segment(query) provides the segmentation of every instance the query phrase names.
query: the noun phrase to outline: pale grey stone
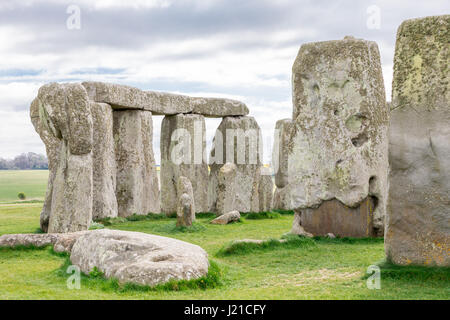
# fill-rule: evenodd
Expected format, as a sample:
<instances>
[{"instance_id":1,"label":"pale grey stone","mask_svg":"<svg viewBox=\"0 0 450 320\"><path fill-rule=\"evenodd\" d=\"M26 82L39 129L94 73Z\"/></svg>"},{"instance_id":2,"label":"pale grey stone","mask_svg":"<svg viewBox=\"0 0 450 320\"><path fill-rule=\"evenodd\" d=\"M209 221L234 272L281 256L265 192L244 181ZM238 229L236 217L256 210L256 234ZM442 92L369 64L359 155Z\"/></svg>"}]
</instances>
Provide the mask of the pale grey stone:
<instances>
[{"instance_id":1,"label":"pale grey stone","mask_svg":"<svg viewBox=\"0 0 450 320\"><path fill-rule=\"evenodd\" d=\"M178 200L177 211L177 227L181 226L186 227L191 227L195 217L195 212L194 201L192 197L188 194L186 193L182 193L179 198Z\"/></svg>"},{"instance_id":2,"label":"pale grey stone","mask_svg":"<svg viewBox=\"0 0 450 320\"><path fill-rule=\"evenodd\" d=\"M89 274L95 267L104 274L106 278L115 278L121 283L132 283L152 286L165 283L171 280L191 280L207 275L209 265L207 253L198 246L179 240L143 233L103 229L91 231L80 237L73 246L70 258L72 264L77 265L84 273Z\"/></svg>"},{"instance_id":3,"label":"pale grey stone","mask_svg":"<svg viewBox=\"0 0 450 320\"><path fill-rule=\"evenodd\" d=\"M67 141L63 140L61 151L59 157L59 163L53 183L52 203L51 206L52 209L49 221L48 233L62 233L88 230L92 219L92 194L93 190L92 171L92 153L81 155L71 155Z\"/></svg>"},{"instance_id":4,"label":"pale grey stone","mask_svg":"<svg viewBox=\"0 0 450 320\"><path fill-rule=\"evenodd\" d=\"M92 219L92 162L93 124L90 107L86 90L79 84L63 84L51 83L40 87L37 98L33 101L30 112L33 122L46 143L50 156L51 170L45 205L41 217L41 228L50 232L69 232L87 230Z\"/></svg>"},{"instance_id":5,"label":"pale grey stone","mask_svg":"<svg viewBox=\"0 0 450 320\"><path fill-rule=\"evenodd\" d=\"M201 114L210 117L219 117L230 116L247 115L249 111L245 104L241 102L229 99L192 97L161 92L145 91L132 87L116 84L97 82L83 82L91 100L110 104L115 109L135 109L151 111L155 115L172 115L184 113L192 113Z\"/></svg>"},{"instance_id":6,"label":"pale grey stone","mask_svg":"<svg viewBox=\"0 0 450 320\"><path fill-rule=\"evenodd\" d=\"M93 220L108 218L113 218L118 216L118 207L115 193L116 187L116 169L115 150L113 130L113 112L110 106L107 104L91 102L91 110L93 118L93 139L94 143L93 148Z\"/></svg>"},{"instance_id":7,"label":"pale grey stone","mask_svg":"<svg viewBox=\"0 0 450 320\"><path fill-rule=\"evenodd\" d=\"M294 122L288 148L288 180L291 202L296 209L316 208L324 201L336 199L348 207L358 206L367 196L375 197L377 201L374 216L374 227L378 236L383 235L387 195L389 110L387 108L378 46L373 42L347 37L343 40L312 43L302 45L293 66L293 116Z\"/></svg>"},{"instance_id":8,"label":"pale grey stone","mask_svg":"<svg viewBox=\"0 0 450 320\"><path fill-rule=\"evenodd\" d=\"M34 234L7 234L0 237L0 247L6 247L13 248L19 246L23 246L44 247L52 245L54 250L57 252L63 252L70 253L75 242L79 237L89 231L79 231L81 232L65 233L56 233Z\"/></svg>"},{"instance_id":9,"label":"pale grey stone","mask_svg":"<svg viewBox=\"0 0 450 320\"><path fill-rule=\"evenodd\" d=\"M43 206L40 216L40 227L42 231L47 232L49 220L51 212L51 207L53 188L53 182L55 177L61 145L61 140L54 136L41 121L39 114L39 99L35 98L31 104L30 111L31 120L36 132L38 133L45 146L48 161L49 177L48 175L47 189Z\"/></svg>"},{"instance_id":10,"label":"pale grey stone","mask_svg":"<svg viewBox=\"0 0 450 320\"><path fill-rule=\"evenodd\" d=\"M213 224L217 224L224 225L233 222L239 221L240 217L240 213L238 211L234 210L234 211L229 212L221 215L216 218L209 223Z\"/></svg>"},{"instance_id":11,"label":"pale grey stone","mask_svg":"<svg viewBox=\"0 0 450 320\"><path fill-rule=\"evenodd\" d=\"M449 63L450 15L444 15L404 21L398 29L395 57L392 98L389 159L391 164L388 212L385 240L386 257L395 264L401 264L450 266L450 116Z\"/></svg>"},{"instance_id":12,"label":"pale grey stone","mask_svg":"<svg viewBox=\"0 0 450 320\"><path fill-rule=\"evenodd\" d=\"M266 172L263 172L260 177L259 190L258 188L259 196L259 211L262 212L267 212L273 209L273 200L274 184L272 179L272 175ZM269 169L263 167L262 169L263 171L267 171Z\"/></svg>"},{"instance_id":13,"label":"pale grey stone","mask_svg":"<svg viewBox=\"0 0 450 320\"><path fill-rule=\"evenodd\" d=\"M190 180L192 184L196 212L207 212L208 168L206 157L206 150L205 127L204 117L200 115L190 114L179 114L177 115L164 117L161 128L161 139L160 143L161 153L161 168L160 172L161 184L161 211L167 214L171 214L177 211L177 203L178 199L177 188L177 182L180 176L183 176Z\"/></svg>"},{"instance_id":14,"label":"pale grey stone","mask_svg":"<svg viewBox=\"0 0 450 320\"><path fill-rule=\"evenodd\" d=\"M151 112L147 111L133 110L113 111L114 125L113 124L114 133L116 162L117 166L116 195L118 203L118 215L122 217L126 217L134 214L143 215L160 212L159 188L154 156L153 151L152 131L153 129Z\"/></svg>"},{"instance_id":15,"label":"pale grey stone","mask_svg":"<svg viewBox=\"0 0 450 320\"><path fill-rule=\"evenodd\" d=\"M279 188L284 188L288 183L288 168L289 142L291 137L293 125L292 119L283 119L277 121L275 128L274 145L272 153L272 167L274 168L275 178L275 185Z\"/></svg>"},{"instance_id":16,"label":"pale grey stone","mask_svg":"<svg viewBox=\"0 0 450 320\"><path fill-rule=\"evenodd\" d=\"M215 191L217 195L217 212L216 212L219 216L234 210L235 209L236 187L236 172L237 168L234 163L226 163L221 167L217 176L217 190Z\"/></svg>"},{"instance_id":17,"label":"pale grey stone","mask_svg":"<svg viewBox=\"0 0 450 320\"><path fill-rule=\"evenodd\" d=\"M191 226L193 221L195 220L195 205L193 189L191 182L187 177L180 176L178 180L177 189L178 198L177 211L177 226Z\"/></svg>"},{"instance_id":18,"label":"pale grey stone","mask_svg":"<svg viewBox=\"0 0 450 320\"><path fill-rule=\"evenodd\" d=\"M262 164L262 139L259 126L253 117L243 116L241 117L224 117L216 132L213 147L211 151L210 164L209 199L208 198L209 207L211 212L217 212L217 193L216 193L218 181L217 177L220 169L224 163L228 162L236 164L236 181L235 192L236 196L235 201L235 210L242 212L247 212L251 211L253 192L256 184L259 180L259 169Z\"/></svg>"}]
</instances>

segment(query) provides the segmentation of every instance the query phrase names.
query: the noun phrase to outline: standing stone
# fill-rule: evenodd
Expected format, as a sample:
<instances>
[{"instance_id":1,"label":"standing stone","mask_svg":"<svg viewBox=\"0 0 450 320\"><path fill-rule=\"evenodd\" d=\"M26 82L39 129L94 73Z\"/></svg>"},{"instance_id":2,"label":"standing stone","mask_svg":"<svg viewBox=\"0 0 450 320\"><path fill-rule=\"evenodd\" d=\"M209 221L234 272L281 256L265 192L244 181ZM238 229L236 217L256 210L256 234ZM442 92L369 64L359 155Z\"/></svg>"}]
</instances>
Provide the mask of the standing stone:
<instances>
[{"instance_id":1,"label":"standing stone","mask_svg":"<svg viewBox=\"0 0 450 320\"><path fill-rule=\"evenodd\" d=\"M35 98L32 103L30 109L30 114L32 123L36 131L45 145L48 162L49 176L48 178L47 189L43 206L40 216L40 227L43 232L47 232L51 211L51 207L53 188L53 183L56 173L58 162L58 158L61 147L61 140L54 136L41 121L39 114L39 99Z\"/></svg>"},{"instance_id":2,"label":"standing stone","mask_svg":"<svg viewBox=\"0 0 450 320\"><path fill-rule=\"evenodd\" d=\"M113 131L113 112L111 108L108 104L91 102L91 110L93 118L93 209L93 220L118 217L118 207L115 193L116 185L116 170L115 151Z\"/></svg>"},{"instance_id":3,"label":"standing stone","mask_svg":"<svg viewBox=\"0 0 450 320\"><path fill-rule=\"evenodd\" d=\"M389 158L391 166L389 200L385 244L387 258L396 264L405 265L411 264L424 265L450 266L450 104L450 79L448 69L450 62L449 46L450 32L450 15L446 15L404 21L398 29L394 63Z\"/></svg>"},{"instance_id":4,"label":"standing stone","mask_svg":"<svg viewBox=\"0 0 450 320\"><path fill-rule=\"evenodd\" d=\"M236 164L235 209L241 212L250 212L255 181L259 181L259 177L258 170L261 165L262 153L261 134L259 126L253 117L245 116L240 117L224 117L215 134L213 149L211 150L210 163L209 200L209 207L211 212L217 212L217 197L218 173L224 163L229 162Z\"/></svg>"},{"instance_id":5,"label":"standing stone","mask_svg":"<svg viewBox=\"0 0 450 320\"><path fill-rule=\"evenodd\" d=\"M235 202L236 194L235 192L236 188L236 172L237 168L234 163L226 163L221 167L217 176L217 188L216 192L217 196L217 215L219 216L234 210L235 206Z\"/></svg>"},{"instance_id":6,"label":"standing stone","mask_svg":"<svg viewBox=\"0 0 450 320\"><path fill-rule=\"evenodd\" d=\"M293 66L293 116L294 122L287 150L288 156L288 182L291 201L298 215L321 206L323 202L335 199L343 205L333 207L341 212L333 214L332 218L338 220L336 225L342 226L342 230L320 230L325 234L329 232L345 235L345 221L339 222L340 217L345 216L345 212L349 212L348 208L356 208L364 204L369 196L374 198L373 229L369 234L383 235L387 195L388 153L388 138L389 112L387 108L378 47L374 42L345 37L344 40L312 43L302 45ZM359 232L363 233L371 226L368 220ZM308 232L309 222L301 226ZM365 215L366 211L361 209L356 211ZM325 219L328 215L317 214ZM296 223L302 219L296 219Z\"/></svg>"},{"instance_id":7,"label":"standing stone","mask_svg":"<svg viewBox=\"0 0 450 320\"><path fill-rule=\"evenodd\" d=\"M161 179L161 209L163 213L170 214L177 211L177 203L179 196L177 193L177 182L180 176L184 176L191 181L192 185L196 212L207 212L207 196L208 168L206 160L206 153L205 124L203 116L194 114L176 114L178 115L164 117L161 129L161 169L160 173Z\"/></svg>"},{"instance_id":8,"label":"standing stone","mask_svg":"<svg viewBox=\"0 0 450 320\"><path fill-rule=\"evenodd\" d=\"M290 119L283 119L276 122L275 131L273 152L272 153L272 166L275 172L275 182L276 188L273 195L273 208L280 210L290 210L294 209L290 196L291 194L290 190L288 172L288 148L293 126L293 121Z\"/></svg>"},{"instance_id":9,"label":"standing stone","mask_svg":"<svg viewBox=\"0 0 450 320\"><path fill-rule=\"evenodd\" d=\"M143 215L160 212L159 188L152 143L153 128L151 112L137 110L113 111L114 124L113 127L114 132L115 150L117 169L117 178L116 195L118 203L118 215L122 217L126 217L134 214Z\"/></svg>"},{"instance_id":10,"label":"standing stone","mask_svg":"<svg viewBox=\"0 0 450 320\"><path fill-rule=\"evenodd\" d=\"M177 226L191 226L193 221L195 220L195 204L194 199L193 188L190 180L186 177L180 176L178 180L177 187L177 194L179 195L177 207Z\"/></svg>"},{"instance_id":11,"label":"standing stone","mask_svg":"<svg viewBox=\"0 0 450 320\"><path fill-rule=\"evenodd\" d=\"M271 172L270 172L269 168L261 167L260 169L261 171L258 189L259 203L258 212L267 212L272 210L274 185L272 178Z\"/></svg>"},{"instance_id":12,"label":"standing stone","mask_svg":"<svg viewBox=\"0 0 450 320\"><path fill-rule=\"evenodd\" d=\"M49 139L50 161L52 171L50 175L48 193L46 201L52 201L44 209L41 219L41 225L43 230L47 229L48 233L61 233L88 230L92 217L92 157L93 135L93 124L90 106L86 90L79 84L64 84L50 83L40 88L38 95L31 107L32 118L36 118L36 110L39 115L39 121L33 121L43 134L53 136ZM59 144L58 156L56 151ZM55 139L60 140L58 144ZM46 225L48 219L48 229Z\"/></svg>"}]
</instances>

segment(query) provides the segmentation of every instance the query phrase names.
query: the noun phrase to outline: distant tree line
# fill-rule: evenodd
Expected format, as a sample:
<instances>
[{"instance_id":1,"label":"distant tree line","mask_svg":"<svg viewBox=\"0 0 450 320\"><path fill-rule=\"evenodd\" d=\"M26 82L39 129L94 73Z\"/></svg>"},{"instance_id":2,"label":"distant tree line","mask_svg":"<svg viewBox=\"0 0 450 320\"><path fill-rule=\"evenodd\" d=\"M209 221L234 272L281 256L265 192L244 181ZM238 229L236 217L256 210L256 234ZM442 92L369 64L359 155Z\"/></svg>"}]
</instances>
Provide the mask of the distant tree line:
<instances>
[{"instance_id":1,"label":"distant tree line","mask_svg":"<svg viewBox=\"0 0 450 320\"><path fill-rule=\"evenodd\" d=\"M11 160L0 158L0 170L39 170L48 169L48 160L44 155L31 152L27 153L24 153L18 156Z\"/></svg>"}]
</instances>

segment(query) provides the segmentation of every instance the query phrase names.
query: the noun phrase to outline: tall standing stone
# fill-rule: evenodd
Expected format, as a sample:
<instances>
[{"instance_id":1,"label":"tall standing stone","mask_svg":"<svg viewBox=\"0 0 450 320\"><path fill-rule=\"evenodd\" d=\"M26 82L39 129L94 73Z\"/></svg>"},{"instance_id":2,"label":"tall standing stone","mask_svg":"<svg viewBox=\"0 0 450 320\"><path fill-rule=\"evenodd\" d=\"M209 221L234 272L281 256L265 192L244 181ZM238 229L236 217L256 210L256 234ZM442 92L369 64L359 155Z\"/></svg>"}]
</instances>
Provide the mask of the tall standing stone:
<instances>
[{"instance_id":1,"label":"tall standing stone","mask_svg":"<svg viewBox=\"0 0 450 320\"><path fill-rule=\"evenodd\" d=\"M30 114L32 123L36 131L39 135L45 146L48 161L49 177L48 175L47 189L43 206L40 216L40 227L43 232L48 232L48 226L51 213L51 208L53 188L53 184L56 173L58 162L58 158L61 147L61 140L56 137L43 123L39 115L39 99L35 98L32 103L30 109Z\"/></svg>"},{"instance_id":2,"label":"tall standing stone","mask_svg":"<svg viewBox=\"0 0 450 320\"><path fill-rule=\"evenodd\" d=\"M40 88L38 95L31 106L33 121L44 136L50 135L48 146L51 171L46 199L46 204L41 219L41 226L50 233L61 233L85 230L89 228L92 217L92 157L93 135L93 124L90 106L86 90L79 84L61 84L51 83ZM39 121L36 121L36 109L39 115Z\"/></svg>"},{"instance_id":3,"label":"tall standing stone","mask_svg":"<svg viewBox=\"0 0 450 320\"><path fill-rule=\"evenodd\" d=\"M273 208L283 210L292 210L294 208L291 202L288 172L288 154L289 156L288 148L293 126L293 121L290 119L283 119L276 122L275 130L274 145L272 156L272 166L275 172L275 182L276 188L273 197Z\"/></svg>"},{"instance_id":4,"label":"tall standing stone","mask_svg":"<svg viewBox=\"0 0 450 320\"><path fill-rule=\"evenodd\" d=\"M193 189L191 182L189 179L181 175L178 180L177 187L178 200L177 207L177 226L191 226L193 221L195 220L195 205Z\"/></svg>"},{"instance_id":5,"label":"tall standing stone","mask_svg":"<svg viewBox=\"0 0 450 320\"><path fill-rule=\"evenodd\" d=\"M309 223L321 223L323 233L333 232L325 230L332 225L323 222L329 218L326 211L319 208L327 201L335 199L344 205L333 206L335 209L350 213L350 208L360 207L372 198L375 204L374 210L370 211L370 205L355 212L371 216L365 223L359 226L359 233L366 236L383 234L387 194L388 154L388 138L389 112L386 106L385 94L379 53L377 43L347 37L343 40L312 43L302 45L292 69L293 91L293 121L292 136L287 149L288 157L288 184L290 188L290 198L298 216L317 208L313 214L318 220L304 219L305 223L302 227L307 231L317 226ZM350 214L336 214L331 217L340 220L334 225L345 226L354 220ZM346 236L343 228L341 235Z\"/></svg>"},{"instance_id":6,"label":"tall standing stone","mask_svg":"<svg viewBox=\"0 0 450 320\"><path fill-rule=\"evenodd\" d=\"M274 185L271 174L270 169L265 167L260 168L261 173L259 178L258 191L258 210L255 212L267 212L273 209L273 199Z\"/></svg>"},{"instance_id":7,"label":"tall standing stone","mask_svg":"<svg viewBox=\"0 0 450 320\"><path fill-rule=\"evenodd\" d=\"M163 213L170 214L177 211L177 203L179 196L177 193L177 182L180 176L188 178L192 183L194 198L196 212L207 212L207 197L208 175L208 168L206 160L206 151L205 124L203 115L191 114L178 114L164 117L161 128L161 169L160 173L161 181L161 209Z\"/></svg>"},{"instance_id":8,"label":"tall standing stone","mask_svg":"<svg viewBox=\"0 0 450 320\"><path fill-rule=\"evenodd\" d=\"M116 187L116 170L115 149L113 131L113 112L110 105L102 103L90 102L93 119L93 210L93 220L118 217L118 207L115 193Z\"/></svg>"},{"instance_id":9,"label":"tall standing stone","mask_svg":"<svg viewBox=\"0 0 450 320\"><path fill-rule=\"evenodd\" d=\"M394 65L394 72L392 98L389 159L391 164L388 212L385 240L386 258L397 264L405 265L409 264L450 266L450 98L450 80L448 68L450 64L450 15L446 15L404 21L398 29Z\"/></svg>"},{"instance_id":10,"label":"tall standing stone","mask_svg":"<svg viewBox=\"0 0 450 320\"><path fill-rule=\"evenodd\" d=\"M135 110L113 111L114 124L113 127L114 132L115 150L117 169L117 178L116 195L118 203L118 214L122 217L126 217L134 214L143 215L150 213L160 213L159 188L152 143L153 130L152 117L152 113L148 111Z\"/></svg>"},{"instance_id":11,"label":"tall standing stone","mask_svg":"<svg viewBox=\"0 0 450 320\"><path fill-rule=\"evenodd\" d=\"M259 169L262 164L262 149L260 128L256 121L253 117L245 116L240 117L224 117L216 132L213 149L211 150L210 165L209 198L209 207L211 212L217 212L217 197L218 173L224 163L228 162L236 164L235 210L242 212L251 212L252 197L255 181L259 181Z\"/></svg>"}]
</instances>

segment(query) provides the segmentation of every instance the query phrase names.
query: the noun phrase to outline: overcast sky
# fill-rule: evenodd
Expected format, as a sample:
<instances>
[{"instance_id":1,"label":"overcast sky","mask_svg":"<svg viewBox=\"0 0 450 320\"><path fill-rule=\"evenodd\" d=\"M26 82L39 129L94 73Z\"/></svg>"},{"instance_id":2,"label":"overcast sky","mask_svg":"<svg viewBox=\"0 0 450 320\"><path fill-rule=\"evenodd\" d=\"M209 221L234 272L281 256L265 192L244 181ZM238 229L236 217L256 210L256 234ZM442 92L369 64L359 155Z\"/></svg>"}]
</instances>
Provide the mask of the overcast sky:
<instances>
[{"instance_id":1,"label":"overcast sky","mask_svg":"<svg viewBox=\"0 0 450 320\"><path fill-rule=\"evenodd\" d=\"M86 0L0 0L0 157L11 158L23 152L45 153L44 145L33 128L28 114L29 106L41 85L50 81L67 82L90 80L107 81L135 86L141 89L179 93L197 96L215 96L235 98L245 102L261 127L265 138L265 163L270 160L269 154L275 122L279 119L291 117L292 110L291 93L291 67L302 43L343 38L348 35L376 41L380 49L387 97L390 101L392 74L392 67L396 30L404 19L450 13L450 0L409 1L405 0L335 1L313 0L270 0L100 0L96 1ZM154 144L156 156L159 162L159 142L161 117L154 117ZM220 120L207 119L207 139L211 140ZM80 8L80 24L78 29L75 15Z\"/></svg>"}]
</instances>

